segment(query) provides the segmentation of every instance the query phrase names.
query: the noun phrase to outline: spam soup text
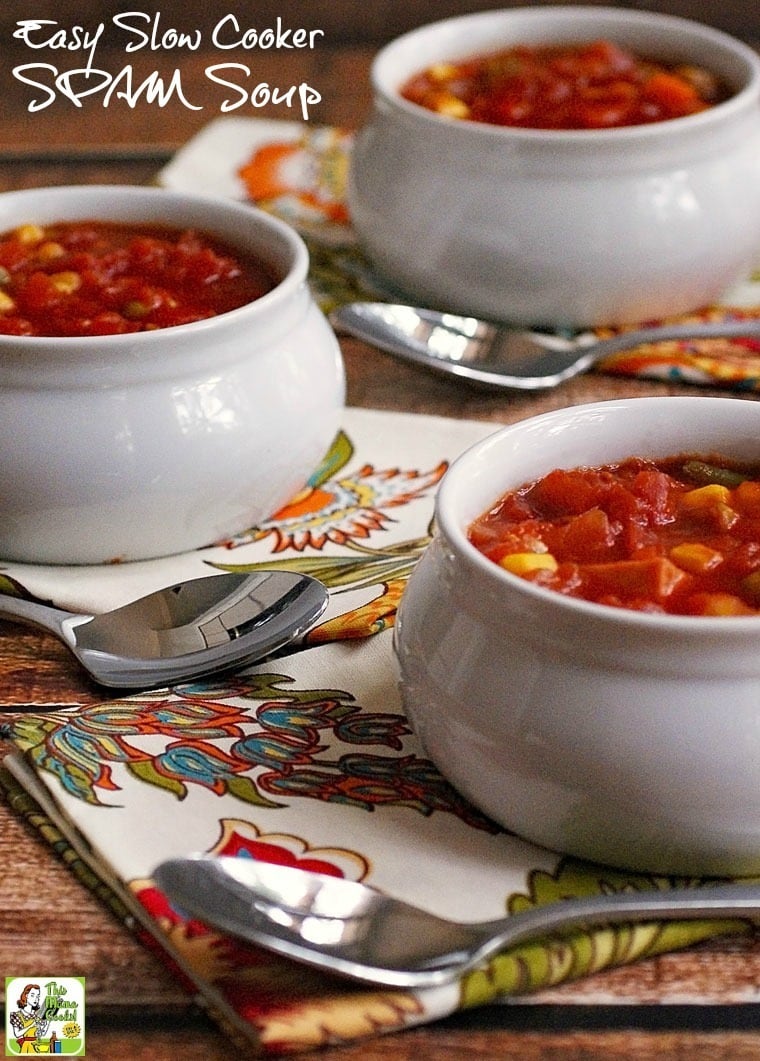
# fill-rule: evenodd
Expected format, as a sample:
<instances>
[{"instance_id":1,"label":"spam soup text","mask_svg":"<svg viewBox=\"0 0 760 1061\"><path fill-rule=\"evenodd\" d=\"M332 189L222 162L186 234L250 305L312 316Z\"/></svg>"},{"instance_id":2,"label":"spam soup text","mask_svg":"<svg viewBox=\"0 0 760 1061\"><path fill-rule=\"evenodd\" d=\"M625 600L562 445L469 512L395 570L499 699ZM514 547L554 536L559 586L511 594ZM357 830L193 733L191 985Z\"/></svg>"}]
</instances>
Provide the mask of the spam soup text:
<instances>
[{"instance_id":1,"label":"spam soup text","mask_svg":"<svg viewBox=\"0 0 760 1061\"><path fill-rule=\"evenodd\" d=\"M324 33L319 29L287 27L279 16L271 26L246 27L232 13L222 16L207 35L201 29L182 30L163 22L161 14L135 11L116 14L108 21L89 28L81 25L65 26L51 19L29 19L18 21L12 36L30 51L30 59L11 68L14 78L30 88L27 111L33 113L44 110L59 99L81 109L86 103L97 103L104 107L145 104L162 108L173 102L199 112L209 104L195 99L182 80L181 53L194 52L209 44L220 60L206 66L202 75L217 88L216 106L221 113L273 105L293 110L306 122L311 116L311 109L322 101L318 90L305 82L295 84L276 84L256 78L254 53L262 51L287 53L295 49L314 50ZM176 52L178 60L173 71L137 71L129 58L135 53L156 53ZM109 47L109 67L116 65L119 69L106 69L99 56ZM124 65L113 64L113 55L124 54ZM251 53L251 61L240 61L241 53ZM235 62L227 58L234 50Z\"/></svg>"}]
</instances>

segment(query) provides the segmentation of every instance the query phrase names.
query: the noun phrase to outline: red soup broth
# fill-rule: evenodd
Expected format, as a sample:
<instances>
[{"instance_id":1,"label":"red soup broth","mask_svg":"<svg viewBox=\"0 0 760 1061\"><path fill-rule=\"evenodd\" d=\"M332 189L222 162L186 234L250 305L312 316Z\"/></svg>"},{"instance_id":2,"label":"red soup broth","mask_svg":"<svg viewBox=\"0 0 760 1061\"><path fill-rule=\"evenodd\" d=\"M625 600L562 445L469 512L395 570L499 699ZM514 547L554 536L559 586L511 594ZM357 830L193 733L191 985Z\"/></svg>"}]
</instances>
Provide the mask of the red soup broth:
<instances>
[{"instance_id":1,"label":"red soup broth","mask_svg":"<svg viewBox=\"0 0 760 1061\"><path fill-rule=\"evenodd\" d=\"M0 235L0 335L71 337L139 332L176 326L213 317L255 301L278 283L270 268L203 232L160 225L77 220L44 224L24 224Z\"/></svg>"},{"instance_id":2,"label":"red soup broth","mask_svg":"<svg viewBox=\"0 0 760 1061\"><path fill-rule=\"evenodd\" d=\"M653 123L698 113L728 97L730 91L714 74L700 66L685 63L669 65L642 57L606 39L577 44L516 46L489 54L480 54L463 61L437 62L409 79L401 88L402 97L436 113L491 125L556 130L612 128Z\"/></svg>"},{"instance_id":3,"label":"red soup broth","mask_svg":"<svg viewBox=\"0 0 760 1061\"><path fill-rule=\"evenodd\" d=\"M739 616L760 614L760 465L740 465L715 456L684 455L655 460L634 457L609 465L554 471L505 494L468 528L468 538L479 551L504 569L545 588L602 605L646 612L696 616Z\"/></svg>"}]
</instances>

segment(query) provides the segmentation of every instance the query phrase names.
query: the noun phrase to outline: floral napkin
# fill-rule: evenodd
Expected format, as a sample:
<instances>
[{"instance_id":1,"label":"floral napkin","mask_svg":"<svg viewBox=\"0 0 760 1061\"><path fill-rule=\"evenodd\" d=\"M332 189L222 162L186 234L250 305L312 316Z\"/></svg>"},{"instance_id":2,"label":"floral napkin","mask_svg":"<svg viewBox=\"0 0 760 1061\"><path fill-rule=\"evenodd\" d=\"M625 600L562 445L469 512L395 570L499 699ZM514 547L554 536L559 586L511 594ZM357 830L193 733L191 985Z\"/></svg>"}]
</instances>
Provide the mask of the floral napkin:
<instances>
[{"instance_id":1,"label":"floral napkin","mask_svg":"<svg viewBox=\"0 0 760 1061\"><path fill-rule=\"evenodd\" d=\"M312 261L312 285L325 310L352 299L400 299L377 278L355 242L345 201L345 189L352 142L351 132L329 127L313 128L304 124L235 117L215 119L190 141L160 174L160 184L183 190L219 194L253 203L284 218L300 230L309 245ZM651 343L608 357L596 366L597 371L680 381L744 391L760 391L760 338L683 340ZM756 272L724 295L718 304L688 315L671 318L670 322L760 318L760 259ZM584 333L584 338L606 338L616 333L612 329ZM641 326L666 322L648 321Z\"/></svg>"},{"instance_id":2,"label":"floral napkin","mask_svg":"<svg viewBox=\"0 0 760 1061\"><path fill-rule=\"evenodd\" d=\"M532 846L487 819L453 790L423 753L404 715L396 686L390 627L403 586L431 535L435 490L451 460L493 425L347 409L342 432L304 490L271 518L225 542L178 557L114 567L57 569L4 564L5 588L71 607L100 609L192 574L283 566L316 574L330 588L331 608L301 648L235 675L69 708L42 704L11 717L4 730L15 746L0 775L12 806L29 820L71 867L157 953L244 1052L278 1056L402 1030L464 1008L541 989L609 967L689 945L723 931L741 932L741 925L694 922L626 926L573 934L512 949L448 987L413 991L373 989L313 971L233 939L173 909L151 879L163 859L201 852L262 859L361 880L443 916L463 920L490 918L573 896L623 889L670 889L693 881L628 873L584 863Z\"/></svg>"}]
</instances>

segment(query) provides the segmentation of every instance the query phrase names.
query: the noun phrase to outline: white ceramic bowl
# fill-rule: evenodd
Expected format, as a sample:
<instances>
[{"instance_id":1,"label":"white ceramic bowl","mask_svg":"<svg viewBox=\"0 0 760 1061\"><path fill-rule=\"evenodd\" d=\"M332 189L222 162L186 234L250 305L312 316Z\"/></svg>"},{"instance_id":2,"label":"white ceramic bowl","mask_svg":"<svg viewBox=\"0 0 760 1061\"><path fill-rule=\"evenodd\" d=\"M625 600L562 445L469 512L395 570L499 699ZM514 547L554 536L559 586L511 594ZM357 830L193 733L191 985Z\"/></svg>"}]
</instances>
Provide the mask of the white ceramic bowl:
<instances>
[{"instance_id":1,"label":"white ceramic bowl","mask_svg":"<svg viewBox=\"0 0 760 1061\"><path fill-rule=\"evenodd\" d=\"M744 44L704 25L655 13L611 8L552 6L485 12L430 24L399 38L379 52L372 69L375 108L355 147L349 187L350 212L359 237L376 268L409 298L443 308L523 323L580 327L636 321L687 311L710 302L760 262L760 57ZM606 130L549 131L495 127L438 115L400 98L399 88L408 78L438 60L461 58L519 43L585 41L605 37L653 59L701 64L725 79L734 91L730 99L698 115L654 124Z\"/></svg>"},{"instance_id":2,"label":"white ceramic bowl","mask_svg":"<svg viewBox=\"0 0 760 1061\"><path fill-rule=\"evenodd\" d=\"M75 564L142 559L199 548L251 526L290 499L323 457L338 428L344 399L343 367L335 336L312 299L306 283L308 255L302 240L288 226L247 206L152 188L88 187L32 189L0 195L0 233L24 223L80 219L151 222L206 231L267 262L280 279L275 288L253 303L205 321L135 334L79 338L0 337L0 509L0 558L34 563Z\"/></svg>"},{"instance_id":3,"label":"white ceramic bowl","mask_svg":"<svg viewBox=\"0 0 760 1061\"><path fill-rule=\"evenodd\" d=\"M467 451L446 474L437 499L437 533L414 571L401 602L395 636L405 710L428 755L462 794L503 826L540 845L584 858L650 872L756 874L760 869L760 619L684 617L638 613L569 598L513 576L479 553L466 538L466 527L505 491L556 468L600 464L634 455L662 457L692 451L760 460L760 402L695 396L629 399L563 409L505 428Z\"/></svg>"}]
</instances>

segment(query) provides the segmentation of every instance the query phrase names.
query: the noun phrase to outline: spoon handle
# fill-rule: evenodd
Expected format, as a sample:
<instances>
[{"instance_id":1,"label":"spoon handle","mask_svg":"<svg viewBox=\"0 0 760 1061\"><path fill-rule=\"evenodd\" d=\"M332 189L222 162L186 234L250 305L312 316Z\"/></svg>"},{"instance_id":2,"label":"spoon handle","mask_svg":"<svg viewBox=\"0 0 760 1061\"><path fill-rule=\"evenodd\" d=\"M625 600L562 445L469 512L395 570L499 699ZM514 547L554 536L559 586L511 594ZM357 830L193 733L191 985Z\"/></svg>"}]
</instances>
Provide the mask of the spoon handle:
<instances>
[{"instance_id":1,"label":"spoon handle","mask_svg":"<svg viewBox=\"0 0 760 1061\"><path fill-rule=\"evenodd\" d=\"M572 928L588 928L628 922L636 923L665 920L760 920L760 887L756 884L720 884L687 888L623 892L555 902L519 913L507 918L477 926L483 940L460 970L462 972L507 947Z\"/></svg>"},{"instance_id":2,"label":"spoon handle","mask_svg":"<svg viewBox=\"0 0 760 1061\"><path fill-rule=\"evenodd\" d=\"M79 614L7 594L0 594L0 618L22 621L27 624L38 627L52 633L70 645L74 642L69 633L72 626L89 620L92 616Z\"/></svg>"},{"instance_id":3,"label":"spoon handle","mask_svg":"<svg viewBox=\"0 0 760 1061\"><path fill-rule=\"evenodd\" d=\"M666 341L689 340L717 338L750 338L760 336L760 319L749 318L742 320L724 320L700 323L663 325L623 332L608 339L600 340L587 348L595 361L607 356L641 345Z\"/></svg>"},{"instance_id":4,"label":"spoon handle","mask_svg":"<svg viewBox=\"0 0 760 1061\"><path fill-rule=\"evenodd\" d=\"M665 341L755 337L760 336L760 319L728 320L669 324L624 330L606 339L596 339L589 333L571 338L547 332L510 327L459 315L405 305L376 302L353 302L340 306L329 315L335 329L360 339L390 354L429 370L480 385L523 390L536 390L554 387L586 371L603 357L641 345Z\"/></svg>"}]
</instances>

